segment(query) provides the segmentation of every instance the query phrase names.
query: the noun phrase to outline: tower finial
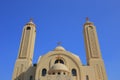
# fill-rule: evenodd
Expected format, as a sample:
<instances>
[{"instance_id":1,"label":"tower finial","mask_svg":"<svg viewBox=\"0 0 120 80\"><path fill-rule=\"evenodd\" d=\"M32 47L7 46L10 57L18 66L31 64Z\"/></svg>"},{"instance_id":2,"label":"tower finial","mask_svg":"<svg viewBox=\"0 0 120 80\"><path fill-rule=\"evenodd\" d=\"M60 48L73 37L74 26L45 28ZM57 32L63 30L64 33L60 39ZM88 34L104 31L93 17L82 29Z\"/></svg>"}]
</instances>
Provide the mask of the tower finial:
<instances>
[{"instance_id":1,"label":"tower finial","mask_svg":"<svg viewBox=\"0 0 120 80\"><path fill-rule=\"evenodd\" d=\"M33 18L30 18L29 22L26 24L31 24L35 26L34 21L33 23Z\"/></svg>"},{"instance_id":2,"label":"tower finial","mask_svg":"<svg viewBox=\"0 0 120 80\"><path fill-rule=\"evenodd\" d=\"M33 22L33 18L30 18L30 22Z\"/></svg>"},{"instance_id":3,"label":"tower finial","mask_svg":"<svg viewBox=\"0 0 120 80\"><path fill-rule=\"evenodd\" d=\"M86 17L86 22L90 21L89 20L89 17Z\"/></svg>"},{"instance_id":4,"label":"tower finial","mask_svg":"<svg viewBox=\"0 0 120 80\"><path fill-rule=\"evenodd\" d=\"M61 43L60 41L56 43L58 44L56 45L61 46L62 42Z\"/></svg>"},{"instance_id":5,"label":"tower finial","mask_svg":"<svg viewBox=\"0 0 120 80\"><path fill-rule=\"evenodd\" d=\"M86 17L86 21L84 25L84 26L87 25L95 25L93 23L89 21L89 17Z\"/></svg>"}]
</instances>

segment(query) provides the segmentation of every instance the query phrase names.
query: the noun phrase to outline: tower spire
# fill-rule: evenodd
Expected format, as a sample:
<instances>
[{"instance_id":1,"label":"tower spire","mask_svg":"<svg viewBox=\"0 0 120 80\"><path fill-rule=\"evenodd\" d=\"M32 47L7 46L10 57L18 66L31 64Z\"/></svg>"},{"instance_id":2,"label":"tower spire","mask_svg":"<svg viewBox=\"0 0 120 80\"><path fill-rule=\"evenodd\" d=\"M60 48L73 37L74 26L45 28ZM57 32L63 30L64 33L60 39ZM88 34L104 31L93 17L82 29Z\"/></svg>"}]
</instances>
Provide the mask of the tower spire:
<instances>
[{"instance_id":1,"label":"tower spire","mask_svg":"<svg viewBox=\"0 0 120 80\"><path fill-rule=\"evenodd\" d=\"M85 26L86 25L93 26L94 24L93 23L89 21L89 17L86 17L86 21L84 25Z\"/></svg>"},{"instance_id":2,"label":"tower spire","mask_svg":"<svg viewBox=\"0 0 120 80\"><path fill-rule=\"evenodd\" d=\"M86 22L90 21L89 20L89 17L86 17Z\"/></svg>"},{"instance_id":3,"label":"tower spire","mask_svg":"<svg viewBox=\"0 0 120 80\"><path fill-rule=\"evenodd\" d=\"M62 42L58 41L60 42L57 42L57 46L61 46Z\"/></svg>"},{"instance_id":4,"label":"tower spire","mask_svg":"<svg viewBox=\"0 0 120 80\"><path fill-rule=\"evenodd\" d=\"M30 18L30 22L33 22L33 18Z\"/></svg>"},{"instance_id":5,"label":"tower spire","mask_svg":"<svg viewBox=\"0 0 120 80\"><path fill-rule=\"evenodd\" d=\"M29 22L25 25L31 25L31 24L35 26L34 21L33 23L33 18L30 18Z\"/></svg>"}]
</instances>

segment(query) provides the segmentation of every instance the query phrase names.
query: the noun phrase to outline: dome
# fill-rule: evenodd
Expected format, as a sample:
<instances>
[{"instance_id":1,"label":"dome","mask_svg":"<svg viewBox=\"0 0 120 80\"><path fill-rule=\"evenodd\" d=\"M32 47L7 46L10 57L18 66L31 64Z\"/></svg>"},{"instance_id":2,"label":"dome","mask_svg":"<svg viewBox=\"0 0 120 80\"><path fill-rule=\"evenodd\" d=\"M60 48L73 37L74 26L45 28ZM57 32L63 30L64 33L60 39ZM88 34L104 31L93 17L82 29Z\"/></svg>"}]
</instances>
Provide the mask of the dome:
<instances>
[{"instance_id":1,"label":"dome","mask_svg":"<svg viewBox=\"0 0 120 80\"><path fill-rule=\"evenodd\" d=\"M65 50L62 46L58 46L53 50L56 51L65 51Z\"/></svg>"},{"instance_id":2,"label":"dome","mask_svg":"<svg viewBox=\"0 0 120 80\"><path fill-rule=\"evenodd\" d=\"M63 64L59 63L55 64L51 67L49 72L60 71L64 71L69 72L68 68Z\"/></svg>"}]
</instances>

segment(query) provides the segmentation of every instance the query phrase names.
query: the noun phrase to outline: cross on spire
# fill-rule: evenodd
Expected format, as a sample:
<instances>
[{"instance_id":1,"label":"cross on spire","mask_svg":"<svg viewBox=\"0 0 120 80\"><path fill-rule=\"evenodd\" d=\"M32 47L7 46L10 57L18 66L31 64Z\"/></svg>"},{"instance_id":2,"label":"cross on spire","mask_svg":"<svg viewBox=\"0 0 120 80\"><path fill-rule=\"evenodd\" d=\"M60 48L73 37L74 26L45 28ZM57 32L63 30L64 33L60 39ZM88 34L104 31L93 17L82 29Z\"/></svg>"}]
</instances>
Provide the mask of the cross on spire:
<instances>
[{"instance_id":1,"label":"cross on spire","mask_svg":"<svg viewBox=\"0 0 120 80\"><path fill-rule=\"evenodd\" d=\"M30 22L33 22L33 18L30 18Z\"/></svg>"},{"instance_id":2,"label":"cross on spire","mask_svg":"<svg viewBox=\"0 0 120 80\"><path fill-rule=\"evenodd\" d=\"M60 46L61 46L62 42L57 42L57 45Z\"/></svg>"},{"instance_id":3,"label":"cross on spire","mask_svg":"<svg viewBox=\"0 0 120 80\"><path fill-rule=\"evenodd\" d=\"M90 18L86 17L86 21L89 21L89 19Z\"/></svg>"}]
</instances>

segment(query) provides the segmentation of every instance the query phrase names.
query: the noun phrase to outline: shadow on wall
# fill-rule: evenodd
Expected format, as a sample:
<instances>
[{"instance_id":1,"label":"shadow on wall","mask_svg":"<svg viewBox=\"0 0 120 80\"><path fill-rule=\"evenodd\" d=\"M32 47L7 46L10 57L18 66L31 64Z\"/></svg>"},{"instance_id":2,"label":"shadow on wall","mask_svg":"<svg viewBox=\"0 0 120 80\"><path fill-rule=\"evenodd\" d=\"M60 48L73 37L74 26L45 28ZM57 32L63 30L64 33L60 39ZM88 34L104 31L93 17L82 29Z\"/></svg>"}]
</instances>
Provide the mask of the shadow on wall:
<instances>
[{"instance_id":1,"label":"shadow on wall","mask_svg":"<svg viewBox=\"0 0 120 80\"><path fill-rule=\"evenodd\" d=\"M24 72L23 72L14 79L12 80L35 80L35 76L36 68L37 65L35 63L34 65L30 67Z\"/></svg>"}]
</instances>

